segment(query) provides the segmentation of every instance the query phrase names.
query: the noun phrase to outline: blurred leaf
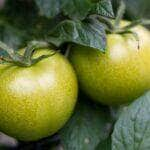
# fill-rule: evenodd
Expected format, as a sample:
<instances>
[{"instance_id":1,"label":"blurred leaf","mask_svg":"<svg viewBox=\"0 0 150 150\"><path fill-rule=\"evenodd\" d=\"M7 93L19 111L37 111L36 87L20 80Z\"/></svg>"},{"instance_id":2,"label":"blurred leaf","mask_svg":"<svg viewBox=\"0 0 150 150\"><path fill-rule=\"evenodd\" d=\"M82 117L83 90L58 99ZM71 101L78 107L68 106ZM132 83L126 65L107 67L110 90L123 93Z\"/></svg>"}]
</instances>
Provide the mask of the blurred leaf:
<instances>
[{"instance_id":1,"label":"blurred leaf","mask_svg":"<svg viewBox=\"0 0 150 150\"><path fill-rule=\"evenodd\" d=\"M1 40L2 40L11 46L13 45L14 48L16 48L21 44L25 45L25 41L36 40L45 40L46 36L47 33L52 29L60 22L64 19L62 16L57 16L56 18L50 19L46 19L48 18L38 16L38 12L35 7L34 3L32 1L18 0L10 1L12 0L7 0L7 1L4 8L0 11L0 20L1 18L0 25L0 36Z\"/></svg>"},{"instance_id":2,"label":"blurred leaf","mask_svg":"<svg viewBox=\"0 0 150 150\"><path fill-rule=\"evenodd\" d=\"M11 47L15 49L17 49L22 43L23 42L25 41L26 37L25 33L24 33L21 31L15 28L13 28L13 27L6 24L1 24L0 22L0 40L6 43Z\"/></svg>"},{"instance_id":3,"label":"blurred leaf","mask_svg":"<svg viewBox=\"0 0 150 150\"><path fill-rule=\"evenodd\" d=\"M150 10L150 0L125 0L126 4L126 17L130 19L134 19L145 18L149 18L150 20L150 12L149 14ZM116 11L119 4L120 0L113 0L113 4Z\"/></svg>"},{"instance_id":4,"label":"blurred leaf","mask_svg":"<svg viewBox=\"0 0 150 150\"><path fill-rule=\"evenodd\" d=\"M56 17L49 19L45 17L39 17L38 15L38 11L35 6L34 1L17 0L11 1L12 0L7 0L7 2L5 6L5 8L0 11L0 18L6 22L11 26L16 29L20 31L20 35L25 33L26 39L27 41L32 40L47 40L51 42L57 46L59 46L67 42L72 42L78 44L85 45L83 46L88 46L104 51L105 49L106 44L105 33L104 29L102 25L91 21L82 21L84 22L76 21L62 21L66 19L66 18L60 14L56 16L57 12L54 16ZM79 1L79 4L82 3L82 5L75 5L77 6L76 11L80 16L74 14L76 13L72 13L72 15L74 15L79 19L86 17L87 13L84 8L89 11L92 5L92 7L98 3L88 1L90 0L85 0L83 1ZM74 10L72 9L74 8L70 9L64 7L69 5L67 4L72 4L72 1L69 0L61 1L61 8L66 12L68 11L68 15L71 15L70 11ZM49 6L49 11L53 11L53 9L55 5L51 8L51 6L45 4L43 1L39 1L37 0L38 5L42 7L42 5L46 6L47 7ZM90 4L90 8L85 8L84 1L87 5ZM53 0L45 2L53 4ZM17 43L17 40L21 42L21 40L15 38L14 38ZM58 4L60 1L54 1ZM42 8L47 12L48 13L47 9ZM85 14L79 13L83 11ZM80 11L77 9L79 7ZM50 33L49 36L48 35L47 37L48 33ZM52 28L57 27L54 29Z\"/></svg>"},{"instance_id":5,"label":"blurred leaf","mask_svg":"<svg viewBox=\"0 0 150 150\"><path fill-rule=\"evenodd\" d=\"M91 0L62 0L63 10L64 14L70 17L70 18L83 20L87 15L89 11L91 8L92 4Z\"/></svg>"},{"instance_id":6,"label":"blurred leaf","mask_svg":"<svg viewBox=\"0 0 150 150\"><path fill-rule=\"evenodd\" d=\"M46 15L44 16L51 18L55 16L60 13L60 7L61 3L59 2L62 0L35 0L35 1L37 5L40 10L40 14L42 15Z\"/></svg>"},{"instance_id":7,"label":"blurred leaf","mask_svg":"<svg viewBox=\"0 0 150 150\"><path fill-rule=\"evenodd\" d=\"M97 14L108 17L114 18L114 15L111 2L110 0L102 0L100 1L94 5L94 6L91 12Z\"/></svg>"},{"instance_id":8,"label":"blurred leaf","mask_svg":"<svg viewBox=\"0 0 150 150\"><path fill-rule=\"evenodd\" d=\"M11 150L9 148L2 146L0 146L0 150Z\"/></svg>"},{"instance_id":9,"label":"blurred leaf","mask_svg":"<svg viewBox=\"0 0 150 150\"><path fill-rule=\"evenodd\" d=\"M81 20L85 19L87 15L88 15L92 8L94 10L91 12L98 14L106 16L111 17L113 16L113 12L112 7L110 0L97 0L96 2L91 0L56 0L58 1L52 0L35 0L36 3L40 11L40 14L45 16L49 18L55 17L57 15L62 12L63 12L64 15L69 17L70 18L74 20Z\"/></svg>"},{"instance_id":10,"label":"blurred leaf","mask_svg":"<svg viewBox=\"0 0 150 150\"><path fill-rule=\"evenodd\" d=\"M111 150L111 136L108 137L108 138L100 142L96 148L96 150Z\"/></svg>"},{"instance_id":11,"label":"blurred leaf","mask_svg":"<svg viewBox=\"0 0 150 150\"><path fill-rule=\"evenodd\" d=\"M114 131L112 135L112 150L124 150L122 149L129 150L149 150L150 148L150 91L144 95L139 98L128 107L127 108L127 109L123 111L115 125L115 127Z\"/></svg>"},{"instance_id":12,"label":"blurred leaf","mask_svg":"<svg viewBox=\"0 0 150 150\"><path fill-rule=\"evenodd\" d=\"M33 3L32 3L28 1L12 0L14 1L8 0L7 0L5 4L5 6L0 12L0 40L4 41L6 43L11 47L15 48L16 49L22 45L24 45L25 41L30 40L33 38L33 34L35 27L35 23L37 18L35 9ZM34 25L34 29L33 27Z\"/></svg>"},{"instance_id":13,"label":"blurred leaf","mask_svg":"<svg viewBox=\"0 0 150 150\"><path fill-rule=\"evenodd\" d=\"M80 19L84 19L87 15L91 7L92 3L90 0L56 0L58 1L54 0L35 0L36 3L40 11L40 14L45 16L49 18L55 17L57 15L61 12L63 11L64 15L71 17L69 18Z\"/></svg>"},{"instance_id":14,"label":"blurred leaf","mask_svg":"<svg viewBox=\"0 0 150 150\"><path fill-rule=\"evenodd\" d=\"M106 50L105 49L106 43L105 33L104 29L102 25L96 22L91 21L84 22L67 20L65 21L64 21L60 24L50 33L48 38L51 43L59 47L61 45L67 42L71 42L82 45L86 46L90 46L90 47L98 49L102 51Z\"/></svg>"},{"instance_id":15,"label":"blurred leaf","mask_svg":"<svg viewBox=\"0 0 150 150\"><path fill-rule=\"evenodd\" d=\"M82 97L79 102L76 108L75 112L70 120L60 132L61 139L65 150L94 150L100 141L104 139L109 135L111 123L110 119L111 120L109 112L107 112L108 108L106 109L103 107L94 105L93 103L89 102Z\"/></svg>"},{"instance_id":16,"label":"blurred leaf","mask_svg":"<svg viewBox=\"0 0 150 150\"><path fill-rule=\"evenodd\" d=\"M7 0L5 6L0 12L0 16L1 20L8 20L6 21L12 23L10 24L18 28L23 29L25 28L26 29L31 27L36 21L38 17L38 12L36 8L34 3L32 1L28 0Z\"/></svg>"},{"instance_id":17,"label":"blurred leaf","mask_svg":"<svg viewBox=\"0 0 150 150\"><path fill-rule=\"evenodd\" d=\"M129 18L134 18L132 19L136 18L134 19L140 18L144 18L142 17L146 18L150 18L150 13L147 12L150 12L150 1L148 0L126 0L127 10L127 12L126 12Z\"/></svg>"},{"instance_id":18,"label":"blurred leaf","mask_svg":"<svg viewBox=\"0 0 150 150\"><path fill-rule=\"evenodd\" d=\"M55 134L49 137L44 138L37 141L30 142L26 142L20 141L18 147L15 149L20 150L50 150L54 149L52 150L58 150L56 149L61 147L60 142L60 140L59 135Z\"/></svg>"}]
</instances>

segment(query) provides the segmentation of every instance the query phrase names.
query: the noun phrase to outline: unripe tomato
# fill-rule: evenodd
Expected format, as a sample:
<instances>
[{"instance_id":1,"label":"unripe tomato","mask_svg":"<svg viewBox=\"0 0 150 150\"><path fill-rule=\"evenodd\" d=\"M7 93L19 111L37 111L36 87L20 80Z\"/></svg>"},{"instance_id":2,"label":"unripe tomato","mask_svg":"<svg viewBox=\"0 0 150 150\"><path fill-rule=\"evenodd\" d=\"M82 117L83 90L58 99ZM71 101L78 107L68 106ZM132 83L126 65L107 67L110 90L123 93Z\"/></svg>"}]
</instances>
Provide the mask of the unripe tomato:
<instances>
[{"instance_id":1,"label":"unripe tomato","mask_svg":"<svg viewBox=\"0 0 150 150\"><path fill-rule=\"evenodd\" d=\"M32 141L40 139L49 136L53 134L61 128L66 122L69 118L74 108L76 102L77 94L77 83L76 76L72 67L66 59L65 59L61 54L57 53L49 57L42 60L36 64L29 67L22 67L16 66L12 64L1 64L0 67L0 123L0 130L5 133L18 139L24 141ZM47 49L41 49L36 51L33 57L39 57L40 55L52 53L55 51Z\"/></svg>"},{"instance_id":2,"label":"unripe tomato","mask_svg":"<svg viewBox=\"0 0 150 150\"><path fill-rule=\"evenodd\" d=\"M87 47L77 45L72 47L69 58L73 65L77 73L80 85L82 90L94 100L101 103L111 105L116 105L131 102L146 91L150 89L150 32L142 26L137 26L131 30L138 34L139 40L139 44L140 48L138 50L138 43L135 38L132 34L107 34L107 42L106 53L103 53L98 50ZM129 23L127 22L122 22L122 26Z\"/></svg>"}]
</instances>

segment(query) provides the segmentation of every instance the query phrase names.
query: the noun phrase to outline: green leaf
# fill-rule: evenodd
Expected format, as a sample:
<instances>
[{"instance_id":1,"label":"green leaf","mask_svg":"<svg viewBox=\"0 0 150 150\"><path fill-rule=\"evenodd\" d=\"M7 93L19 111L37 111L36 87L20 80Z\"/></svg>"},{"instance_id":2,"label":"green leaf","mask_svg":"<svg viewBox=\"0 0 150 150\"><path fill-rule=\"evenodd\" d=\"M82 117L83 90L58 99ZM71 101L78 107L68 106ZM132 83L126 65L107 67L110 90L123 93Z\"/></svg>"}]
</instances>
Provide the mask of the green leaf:
<instances>
[{"instance_id":1,"label":"green leaf","mask_svg":"<svg viewBox=\"0 0 150 150\"><path fill-rule=\"evenodd\" d=\"M64 14L65 15L71 18L76 19L81 19L81 20L85 18L86 17L88 13L91 8L92 4L91 0L56 0L58 1L54 0L35 0L36 3L40 11L40 14L50 18L53 17L54 17L62 11Z\"/></svg>"},{"instance_id":2,"label":"green leaf","mask_svg":"<svg viewBox=\"0 0 150 150\"><path fill-rule=\"evenodd\" d=\"M134 19L149 18L150 20L150 13L147 12L150 12L150 0L124 0L126 4L126 14L125 14L127 18L127 19L131 19L136 20ZM113 4L116 11L119 4L120 0L113 0Z\"/></svg>"},{"instance_id":3,"label":"green leaf","mask_svg":"<svg viewBox=\"0 0 150 150\"><path fill-rule=\"evenodd\" d=\"M92 6L92 4L91 0L62 0L63 10L64 14L68 16L73 19L78 19L83 20L88 14Z\"/></svg>"},{"instance_id":4,"label":"green leaf","mask_svg":"<svg viewBox=\"0 0 150 150\"><path fill-rule=\"evenodd\" d=\"M25 33L19 30L18 29L11 26L7 24L4 24L0 23L0 40L6 43L11 47L17 49L21 44L22 46L22 41L23 43L26 39L26 37Z\"/></svg>"},{"instance_id":5,"label":"green leaf","mask_svg":"<svg viewBox=\"0 0 150 150\"><path fill-rule=\"evenodd\" d=\"M96 14L101 15L107 17L114 18L114 15L111 2L110 0L102 0L100 1L94 5L92 11L90 12Z\"/></svg>"},{"instance_id":6,"label":"green leaf","mask_svg":"<svg viewBox=\"0 0 150 150\"><path fill-rule=\"evenodd\" d=\"M96 2L91 0L55 0L35 0L36 3L40 11L40 14L45 16L49 18L55 17L57 15L62 12L63 12L64 15L69 17L70 18L74 20L82 20L86 18L87 16L91 11L92 8L93 10L92 14L93 13L94 13L102 15L109 17L112 17L113 15L112 7L111 4L110 0L97 0Z\"/></svg>"},{"instance_id":7,"label":"green leaf","mask_svg":"<svg viewBox=\"0 0 150 150\"><path fill-rule=\"evenodd\" d=\"M111 136L110 136L104 140L100 142L96 148L96 150L111 150Z\"/></svg>"},{"instance_id":8,"label":"green leaf","mask_svg":"<svg viewBox=\"0 0 150 150\"><path fill-rule=\"evenodd\" d=\"M102 51L105 51L106 43L106 37L104 29L102 25L96 22L91 21L85 22L66 20L61 23L50 33L48 38L50 42L58 47L67 42L71 42L82 45L87 46L98 49Z\"/></svg>"},{"instance_id":9,"label":"green leaf","mask_svg":"<svg viewBox=\"0 0 150 150\"><path fill-rule=\"evenodd\" d=\"M127 10L127 12L126 12L128 16L128 17L132 18L133 16L133 19L144 18L142 17L146 18L150 18L150 13L147 12L150 12L150 1L148 0L135 0L137 1L130 0L126 0Z\"/></svg>"},{"instance_id":10,"label":"green leaf","mask_svg":"<svg viewBox=\"0 0 150 150\"><path fill-rule=\"evenodd\" d=\"M1 20L6 20L12 27L12 25L18 28L22 29L26 28L24 29L30 28L33 24L34 23L35 23L37 18L38 18L38 13L37 8L36 8L34 3L32 2L34 1L28 1L12 0L14 1L10 0L8 0L5 2L5 6L0 12L0 16ZM34 24L34 27L35 29L35 25Z\"/></svg>"},{"instance_id":11,"label":"green leaf","mask_svg":"<svg viewBox=\"0 0 150 150\"><path fill-rule=\"evenodd\" d=\"M25 41L34 39L33 38L33 33L37 25L36 23L36 19L39 18L35 15L37 15L36 10L32 2L26 1L14 0L16 1L7 0L5 3L5 7L1 10L0 11L0 40L1 40L6 43L11 47L15 48L16 49L21 46L25 44Z\"/></svg>"},{"instance_id":12,"label":"green leaf","mask_svg":"<svg viewBox=\"0 0 150 150\"><path fill-rule=\"evenodd\" d=\"M60 4L61 6L60 0L35 0L36 3L40 11L40 14L45 16L49 18L53 17L60 13Z\"/></svg>"},{"instance_id":13,"label":"green leaf","mask_svg":"<svg viewBox=\"0 0 150 150\"><path fill-rule=\"evenodd\" d=\"M57 16L56 18L50 19L49 19L45 17L38 16L38 12L36 8L35 7L35 3L34 5L33 1L26 1L14 0L16 1L7 0L7 1L4 8L0 11L0 28L1 32L0 34L1 40L2 40L8 44L9 44L10 42L15 44L10 44L10 46L13 45L15 45L12 47L17 48L20 44L18 43L24 44L23 46L26 44L24 39L25 37L26 41L37 40L45 40L46 34L47 36L48 31L55 27L63 18L62 16ZM8 38L11 38L10 41Z\"/></svg>"},{"instance_id":14,"label":"green leaf","mask_svg":"<svg viewBox=\"0 0 150 150\"><path fill-rule=\"evenodd\" d=\"M150 150L150 91L146 93L146 94L139 98L128 107L127 108L127 109L123 111L119 118L119 119L116 124L115 127L114 131L112 135L112 150Z\"/></svg>"},{"instance_id":15,"label":"green leaf","mask_svg":"<svg viewBox=\"0 0 150 150\"><path fill-rule=\"evenodd\" d=\"M111 120L108 108L105 109L104 107L98 106L88 101L82 97L77 105L75 112L70 120L60 132L61 139L65 150L94 150L100 141L104 139L109 135L111 124Z\"/></svg>"}]
</instances>

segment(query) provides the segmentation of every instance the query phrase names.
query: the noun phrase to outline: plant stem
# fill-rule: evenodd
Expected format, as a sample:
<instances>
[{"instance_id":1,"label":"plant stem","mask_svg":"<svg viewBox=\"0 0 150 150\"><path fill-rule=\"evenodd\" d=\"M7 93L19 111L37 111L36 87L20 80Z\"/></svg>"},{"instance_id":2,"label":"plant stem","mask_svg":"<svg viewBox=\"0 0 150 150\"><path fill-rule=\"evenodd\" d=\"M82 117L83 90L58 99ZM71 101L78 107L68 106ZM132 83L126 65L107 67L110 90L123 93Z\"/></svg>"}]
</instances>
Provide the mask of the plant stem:
<instances>
[{"instance_id":1,"label":"plant stem","mask_svg":"<svg viewBox=\"0 0 150 150\"><path fill-rule=\"evenodd\" d=\"M138 20L132 22L128 25L121 29L125 30L128 30L138 25L150 25L150 20L142 19Z\"/></svg>"},{"instance_id":2,"label":"plant stem","mask_svg":"<svg viewBox=\"0 0 150 150\"><path fill-rule=\"evenodd\" d=\"M31 42L30 42L25 50L24 57L25 61L30 65L32 60L31 61L33 53L35 49L45 48L48 47L48 43L41 41L33 41Z\"/></svg>"},{"instance_id":3,"label":"plant stem","mask_svg":"<svg viewBox=\"0 0 150 150\"><path fill-rule=\"evenodd\" d=\"M8 56L3 55L3 56L0 57L0 59L7 62L16 64L16 65L24 67L28 67L40 61L45 58L49 57L55 54L55 52L51 54L46 55L42 55L37 58L33 59L32 58L32 57L34 50L42 48L47 48L49 46L47 42L39 41L34 41L30 42L25 50L24 55L21 55L16 52L16 51L11 48L10 48L4 43L0 41L0 48L5 51L8 55Z\"/></svg>"},{"instance_id":4,"label":"plant stem","mask_svg":"<svg viewBox=\"0 0 150 150\"><path fill-rule=\"evenodd\" d=\"M65 57L68 57L70 52L71 46L73 45L69 44L67 47L67 49L65 53Z\"/></svg>"},{"instance_id":5,"label":"plant stem","mask_svg":"<svg viewBox=\"0 0 150 150\"><path fill-rule=\"evenodd\" d=\"M114 27L110 19L108 19L105 17L98 15L91 15L91 19L92 17L96 19L102 23L105 23L103 24L107 26L107 29L106 30L110 31L110 32L114 30Z\"/></svg>"},{"instance_id":6,"label":"plant stem","mask_svg":"<svg viewBox=\"0 0 150 150\"><path fill-rule=\"evenodd\" d=\"M118 29L120 24L120 22L122 19L125 12L126 5L125 4L123 0L121 0L120 3L120 4L119 8L117 12L117 16L115 20L115 24L114 25L115 29Z\"/></svg>"}]
</instances>

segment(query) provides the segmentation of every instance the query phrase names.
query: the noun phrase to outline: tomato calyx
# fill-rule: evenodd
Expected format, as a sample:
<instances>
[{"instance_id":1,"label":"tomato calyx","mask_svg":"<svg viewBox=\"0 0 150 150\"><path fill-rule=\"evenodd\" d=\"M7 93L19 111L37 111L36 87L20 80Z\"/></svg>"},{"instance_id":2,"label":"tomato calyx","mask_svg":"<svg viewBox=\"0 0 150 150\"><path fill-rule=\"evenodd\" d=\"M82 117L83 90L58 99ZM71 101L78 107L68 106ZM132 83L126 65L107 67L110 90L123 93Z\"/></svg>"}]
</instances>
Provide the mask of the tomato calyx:
<instances>
[{"instance_id":1,"label":"tomato calyx","mask_svg":"<svg viewBox=\"0 0 150 150\"><path fill-rule=\"evenodd\" d=\"M34 51L41 48L48 48L49 46L50 45L46 42L40 41L33 41L29 42L29 43L25 49L25 51L23 55L21 55L16 51L13 49L9 47L4 43L0 41L0 49L1 49L6 52L7 56L5 55L0 56L0 59L5 62L12 63L18 66L24 67L28 67L34 64L35 64L43 59L51 56L55 54L55 52L51 54L47 55L42 55L37 58L32 58Z\"/></svg>"},{"instance_id":2,"label":"tomato calyx","mask_svg":"<svg viewBox=\"0 0 150 150\"><path fill-rule=\"evenodd\" d=\"M120 5L117 12L116 19L113 21L108 18L98 15L93 15L92 14L91 19L94 18L94 19L99 21L99 22L104 24L105 25L105 29L108 34L132 34L138 43L138 49L139 47L139 38L136 32L132 31L131 29L136 26L139 25L150 25L150 20L144 19L136 20L132 22L128 25L127 25L124 27L120 27L120 23L122 20L125 12L126 6L123 0L121 0L120 3Z\"/></svg>"},{"instance_id":3,"label":"tomato calyx","mask_svg":"<svg viewBox=\"0 0 150 150\"><path fill-rule=\"evenodd\" d=\"M106 18L101 16L97 16L97 19L106 25L106 31L109 33L127 33L125 32L130 33L128 32L132 33L131 30L134 27L140 25L150 25L150 20L146 19L141 19L133 21L128 25L127 25L124 27L120 27L120 22L122 21L126 8L126 6L123 0L121 0L120 3L120 5L117 12L116 18L114 22Z\"/></svg>"}]
</instances>

